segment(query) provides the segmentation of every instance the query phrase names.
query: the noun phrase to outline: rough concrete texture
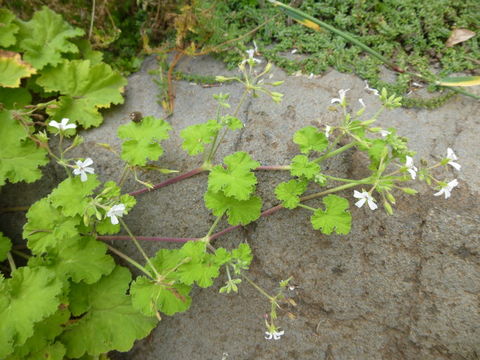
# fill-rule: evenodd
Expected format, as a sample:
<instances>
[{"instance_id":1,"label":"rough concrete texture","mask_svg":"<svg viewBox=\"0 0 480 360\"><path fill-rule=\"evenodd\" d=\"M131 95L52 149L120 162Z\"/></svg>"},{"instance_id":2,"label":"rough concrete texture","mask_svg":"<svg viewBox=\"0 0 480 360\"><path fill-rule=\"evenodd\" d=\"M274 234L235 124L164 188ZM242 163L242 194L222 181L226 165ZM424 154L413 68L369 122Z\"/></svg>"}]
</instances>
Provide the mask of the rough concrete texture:
<instances>
[{"instance_id":1,"label":"rough concrete texture","mask_svg":"<svg viewBox=\"0 0 480 360\"><path fill-rule=\"evenodd\" d=\"M421 192L415 196L398 195L395 215L388 217L382 210L372 211L354 207L351 191L343 193L351 202L353 221L351 234L347 236L326 236L310 227L308 210L282 211L218 239L214 245L231 247L245 240L253 247L254 258L249 275L261 286L273 294L280 280L293 276L297 288L288 295L298 303L296 307L284 307L296 316L293 319L281 312L277 323L286 331L280 341L264 340L263 315L269 311L268 301L247 283L242 284L239 295L224 295L217 293L225 278L222 274L212 289L194 289L191 309L186 313L164 318L148 338L140 342L127 354L112 354L113 359L199 360L296 359L326 359L331 360L374 359L478 359L480 352L480 224L478 198L480 183L478 175L480 104L469 98L458 97L437 110L398 109L384 114L379 122L384 127L396 127L399 134L409 137L412 148L417 151L416 162L422 157L432 161L445 156L447 147L453 147L463 167L461 173L443 173L441 178L459 177L460 185L448 200L433 196L433 191L422 185L415 185ZM274 80L286 80L277 90L285 94L283 104L277 105L265 97L249 100L239 113L246 129L226 137L217 159L237 150L247 151L263 165L286 164L299 152L291 140L294 131L308 125L320 126L339 123L341 113L330 109L330 98L338 96L337 90L351 88L348 94L353 110L360 106L356 99L363 98L368 106L365 119L376 111L380 100L365 91L363 81L354 76L331 71L311 79L306 76L287 77L281 70L274 69ZM139 196L137 206L125 219L135 234L149 236L199 237L205 235L214 218L204 207L203 194L206 189L206 175L202 174L161 190ZM146 70L156 67L152 57L144 65L143 69L129 78L125 104L105 113L105 122L100 128L85 132L86 141L77 154L95 159L96 172L105 180L118 178L122 165L112 154L94 145L98 141L118 146L116 127L129 121L128 114L132 111L163 117L163 111L156 101L157 90ZM189 125L203 122L214 116L215 104L212 95L219 92L230 92L232 104L236 104L242 91L239 83L207 88L186 82L176 82L175 114L168 119L174 128L160 163L164 166L184 172L201 165L201 157L189 157L180 148L179 131ZM40 197L37 188L50 189L55 178L52 172L39 184L4 187L1 202L11 205ZM365 159L358 153L351 151L328 162L329 173L358 178L364 174ZM259 173L258 192L264 200L264 210L278 203L272 193L275 185L288 178L288 173ZM181 62L180 70L201 74L228 74L223 65L208 57ZM139 256L129 242L116 240L114 245L140 261ZM7 213L2 220L2 227L19 225L23 220ZM175 247L171 244L146 243L145 248L152 256L160 247ZM169 176L159 174L145 174L144 179L157 183ZM126 191L139 188L133 181L128 181ZM311 201L311 206L318 206L321 201ZM224 221L218 228L227 227ZM16 196L21 191L21 202Z\"/></svg>"}]
</instances>

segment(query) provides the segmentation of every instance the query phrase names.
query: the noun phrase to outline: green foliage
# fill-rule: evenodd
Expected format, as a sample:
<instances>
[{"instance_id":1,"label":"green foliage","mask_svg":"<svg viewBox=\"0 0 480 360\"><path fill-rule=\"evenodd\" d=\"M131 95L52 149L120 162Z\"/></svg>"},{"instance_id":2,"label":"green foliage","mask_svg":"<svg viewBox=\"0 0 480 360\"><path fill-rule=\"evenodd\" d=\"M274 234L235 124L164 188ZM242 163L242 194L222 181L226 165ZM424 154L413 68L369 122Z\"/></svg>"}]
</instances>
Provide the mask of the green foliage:
<instances>
[{"instance_id":1,"label":"green foliage","mask_svg":"<svg viewBox=\"0 0 480 360\"><path fill-rule=\"evenodd\" d=\"M7 259L7 255L11 249L12 245L11 241L8 237L4 236L2 232L0 232L0 262L1 262Z\"/></svg>"},{"instance_id":2,"label":"green foliage","mask_svg":"<svg viewBox=\"0 0 480 360\"><path fill-rule=\"evenodd\" d=\"M70 216L83 215L88 207L91 200L89 196L93 194L94 189L98 187L100 184L95 175L90 175L86 182L82 182L79 177L69 178L60 183L58 187L52 191L50 197L52 205L57 208L60 208L61 213L66 216Z\"/></svg>"},{"instance_id":3,"label":"green foliage","mask_svg":"<svg viewBox=\"0 0 480 360\"><path fill-rule=\"evenodd\" d=\"M72 61L64 61L57 67L45 69L37 80L38 85L42 86L46 91L53 92L58 92L62 95L56 103L57 107L49 108L48 113L52 118L56 119L67 118L82 125L86 128L93 126L99 126L103 120L98 110L101 108L108 108L112 104L120 104L124 101L122 95L126 81L122 76L112 70L109 65L102 63L92 65L90 60L74 60Z\"/></svg>"},{"instance_id":4,"label":"green foliage","mask_svg":"<svg viewBox=\"0 0 480 360\"><path fill-rule=\"evenodd\" d=\"M17 21L20 28L17 37L19 51L23 51L25 60L31 64L39 71L47 65L56 66L62 62L62 54L69 53L78 53L78 48L69 39L84 35L84 31L78 28L74 28L64 21L62 17L45 6L44 6L41 11L37 11L29 22Z\"/></svg>"},{"instance_id":5,"label":"green foliage","mask_svg":"<svg viewBox=\"0 0 480 360\"><path fill-rule=\"evenodd\" d=\"M234 198L238 200L248 200L253 192L254 192L257 181L255 175L250 171L261 165L252 159L249 154L242 152L237 152L224 158L226 166L225 168L220 165L214 166L209 175L208 186L209 191L214 192L218 192L223 191L226 196Z\"/></svg>"},{"instance_id":6,"label":"green foliage","mask_svg":"<svg viewBox=\"0 0 480 360\"><path fill-rule=\"evenodd\" d=\"M146 116L140 123L131 122L118 128L118 135L121 139L125 140L122 145L122 158L131 165L146 165L148 159L155 161L163 154L163 148L158 142L169 138L168 132L173 128L164 120L155 118L152 116Z\"/></svg>"},{"instance_id":7,"label":"green foliage","mask_svg":"<svg viewBox=\"0 0 480 360\"><path fill-rule=\"evenodd\" d=\"M21 60L20 56L18 53L3 51L0 50L0 85L9 88L15 88L20 86L20 82L22 78L29 77L37 71L31 67L31 65Z\"/></svg>"},{"instance_id":8,"label":"green foliage","mask_svg":"<svg viewBox=\"0 0 480 360\"><path fill-rule=\"evenodd\" d=\"M206 207L211 210L215 216L220 216L224 214L228 214L228 222L232 225L246 225L253 221L257 220L260 217L262 205L261 199L257 196L253 196L246 200L238 200L232 197L228 197L221 192L216 193L211 191L206 191L204 198Z\"/></svg>"},{"instance_id":9,"label":"green foliage","mask_svg":"<svg viewBox=\"0 0 480 360\"><path fill-rule=\"evenodd\" d=\"M0 8L0 28L2 28L2 32L0 34L0 46L6 48L16 43L15 35L19 29L18 25L14 23L15 15L11 11L5 8Z\"/></svg>"},{"instance_id":10,"label":"green foliage","mask_svg":"<svg viewBox=\"0 0 480 360\"><path fill-rule=\"evenodd\" d=\"M32 268L26 267L22 267L13 272L11 279L4 279L0 276L0 293L2 296L0 299L0 317L2 320L0 323L0 357L3 358L13 352L14 347L23 345L33 334L34 330L34 324L42 320L55 313L60 303L59 297L62 291L62 282L56 277L54 272L42 267Z\"/></svg>"},{"instance_id":11,"label":"green foliage","mask_svg":"<svg viewBox=\"0 0 480 360\"><path fill-rule=\"evenodd\" d=\"M86 354L96 356L111 350L126 351L131 348L135 340L147 336L157 323L155 318L142 315L133 308L130 296L126 295L131 279L131 273L125 268L117 267L108 275L103 277L97 282L90 285L82 283L72 284L69 296L70 308L73 316L78 317L78 320L67 325L60 338L62 343L66 346L68 357L77 358Z\"/></svg>"},{"instance_id":12,"label":"green foliage","mask_svg":"<svg viewBox=\"0 0 480 360\"><path fill-rule=\"evenodd\" d=\"M310 180L314 179L316 175L320 174L320 167L318 164L308 160L308 157L304 155L296 155L292 160L290 167L290 172L292 176L304 177L306 179Z\"/></svg>"},{"instance_id":13,"label":"green foliage","mask_svg":"<svg viewBox=\"0 0 480 360\"><path fill-rule=\"evenodd\" d=\"M223 127L216 120L212 119L204 123L200 124L192 125L182 130L180 134L184 141L183 140L182 148L187 151L189 155L196 155L205 152L205 145L212 143L213 139L217 136L219 131Z\"/></svg>"},{"instance_id":14,"label":"green foliage","mask_svg":"<svg viewBox=\"0 0 480 360\"><path fill-rule=\"evenodd\" d=\"M328 140L325 134L318 129L312 126L307 126L297 131L294 135L293 140L299 146L301 153L307 154L311 151L315 151L320 152L326 149L328 144Z\"/></svg>"},{"instance_id":15,"label":"green foliage","mask_svg":"<svg viewBox=\"0 0 480 360\"><path fill-rule=\"evenodd\" d=\"M299 180L289 180L291 181L279 183L275 189L275 194L277 199L281 200L284 207L289 209L293 209L297 207L300 201L300 197L305 191L307 187L307 182Z\"/></svg>"},{"instance_id":16,"label":"green foliage","mask_svg":"<svg viewBox=\"0 0 480 360\"><path fill-rule=\"evenodd\" d=\"M7 178L10 182L15 183L20 181L33 182L41 177L41 173L38 167L46 164L49 161L45 158L47 153L43 148L38 148L30 138L27 138L28 134L27 130L14 119L10 111L5 110L0 112L0 130L2 145L2 150L0 154L0 186L4 184Z\"/></svg>"},{"instance_id":17,"label":"green foliage","mask_svg":"<svg viewBox=\"0 0 480 360\"><path fill-rule=\"evenodd\" d=\"M311 217L311 222L314 229L319 229L325 234L329 235L334 231L338 234L349 234L351 227L351 214L348 212L349 204L347 199L334 195L328 195L322 199L325 206L325 210L317 209Z\"/></svg>"}]
</instances>

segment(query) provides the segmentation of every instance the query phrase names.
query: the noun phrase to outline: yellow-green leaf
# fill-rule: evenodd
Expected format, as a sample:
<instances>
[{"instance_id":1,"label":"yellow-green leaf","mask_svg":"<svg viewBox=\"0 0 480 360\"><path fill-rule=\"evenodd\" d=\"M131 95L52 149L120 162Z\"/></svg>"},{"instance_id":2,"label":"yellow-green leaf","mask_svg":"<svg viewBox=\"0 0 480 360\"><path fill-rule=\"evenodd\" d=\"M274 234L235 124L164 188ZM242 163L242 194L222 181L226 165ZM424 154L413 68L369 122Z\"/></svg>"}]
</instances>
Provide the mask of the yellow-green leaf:
<instances>
[{"instance_id":1,"label":"yellow-green leaf","mask_svg":"<svg viewBox=\"0 0 480 360\"><path fill-rule=\"evenodd\" d=\"M13 52L8 51L0 50L0 86L12 88L20 87L20 80L25 77L29 77L37 72L29 63L22 61L20 54Z\"/></svg>"},{"instance_id":2,"label":"yellow-green leaf","mask_svg":"<svg viewBox=\"0 0 480 360\"><path fill-rule=\"evenodd\" d=\"M441 79L437 82L438 85L447 86L458 86L467 87L471 86L480 85L480 76L465 76L463 77L448 77Z\"/></svg>"}]
</instances>

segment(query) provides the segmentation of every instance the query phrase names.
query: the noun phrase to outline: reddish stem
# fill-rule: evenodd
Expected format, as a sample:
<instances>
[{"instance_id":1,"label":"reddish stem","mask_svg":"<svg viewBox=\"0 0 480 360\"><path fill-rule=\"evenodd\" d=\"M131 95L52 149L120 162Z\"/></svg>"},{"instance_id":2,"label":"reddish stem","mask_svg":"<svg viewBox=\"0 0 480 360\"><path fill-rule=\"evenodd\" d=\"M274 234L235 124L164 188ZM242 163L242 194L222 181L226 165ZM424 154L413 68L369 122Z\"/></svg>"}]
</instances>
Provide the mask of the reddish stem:
<instances>
[{"instance_id":1,"label":"reddish stem","mask_svg":"<svg viewBox=\"0 0 480 360\"><path fill-rule=\"evenodd\" d=\"M134 237L138 240L148 241L169 242L179 242L184 243L190 241L196 241L200 239L198 238L176 238L154 237L140 236L136 236ZM130 240L131 238L130 236L114 235L110 236L97 236L97 239L102 240Z\"/></svg>"},{"instance_id":2,"label":"reddish stem","mask_svg":"<svg viewBox=\"0 0 480 360\"><path fill-rule=\"evenodd\" d=\"M128 193L130 194L128 195L135 196L148 192L167 186L193 176L202 172L206 171L204 168L200 167L197 168L192 170L181 175L172 178L158 184L154 185L151 189L149 188L145 188Z\"/></svg>"}]
</instances>

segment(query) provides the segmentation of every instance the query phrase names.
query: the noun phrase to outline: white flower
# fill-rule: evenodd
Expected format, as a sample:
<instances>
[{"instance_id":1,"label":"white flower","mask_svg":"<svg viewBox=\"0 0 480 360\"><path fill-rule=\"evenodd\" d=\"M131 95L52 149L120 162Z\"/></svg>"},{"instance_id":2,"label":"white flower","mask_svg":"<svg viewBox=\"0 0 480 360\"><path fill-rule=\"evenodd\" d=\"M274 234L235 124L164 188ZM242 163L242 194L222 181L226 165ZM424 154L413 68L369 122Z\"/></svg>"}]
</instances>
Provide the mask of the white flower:
<instances>
[{"instance_id":1,"label":"white flower","mask_svg":"<svg viewBox=\"0 0 480 360\"><path fill-rule=\"evenodd\" d=\"M382 130L379 131L382 137L385 137L391 134L391 132L382 129Z\"/></svg>"},{"instance_id":2,"label":"white flower","mask_svg":"<svg viewBox=\"0 0 480 360\"><path fill-rule=\"evenodd\" d=\"M331 126L327 125L325 127L325 135L328 139L330 134L331 128Z\"/></svg>"},{"instance_id":3,"label":"white flower","mask_svg":"<svg viewBox=\"0 0 480 360\"><path fill-rule=\"evenodd\" d=\"M364 89L366 89L368 91L372 92L374 95L379 96L379 91L377 89L371 88L369 86L368 81L365 80L365 85Z\"/></svg>"},{"instance_id":4,"label":"white flower","mask_svg":"<svg viewBox=\"0 0 480 360\"><path fill-rule=\"evenodd\" d=\"M452 189L458 186L458 182L457 179L455 179L451 181L443 187L438 192L433 195L436 196L440 196L443 194L445 195L445 199L447 199L450 197Z\"/></svg>"},{"instance_id":5,"label":"white flower","mask_svg":"<svg viewBox=\"0 0 480 360\"><path fill-rule=\"evenodd\" d=\"M310 73L308 77L308 79L313 79L314 77L314 73Z\"/></svg>"},{"instance_id":6,"label":"white flower","mask_svg":"<svg viewBox=\"0 0 480 360\"><path fill-rule=\"evenodd\" d=\"M80 175L81 181L83 182L87 181L87 173L94 174L94 168L88 166L93 164L93 160L90 158L86 158L85 161L76 161L75 169L73 170L73 174L76 175Z\"/></svg>"},{"instance_id":7,"label":"white flower","mask_svg":"<svg viewBox=\"0 0 480 360\"><path fill-rule=\"evenodd\" d=\"M359 98L358 100L360 104L361 104L363 108L366 108L366 106L362 98Z\"/></svg>"},{"instance_id":8,"label":"white flower","mask_svg":"<svg viewBox=\"0 0 480 360\"><path fill-rule=\"evenodd\" d=\"M406 161L405 165L413 180L416 178L416 172L418 171L417 167L414 166L413 162L413 158L409 156L406 156Z\"/></svg>"},{"instance_id":9,"label":"white flower","mask_svg":"<svg viewBox=\"0 0 480 360\"><path fill-rule=\"evenodd\" d=\"M69 120L68 118L63 118L61 121L61 123L56 122L58 121L53 120L49 122L49 126L55 127L56 128L61 131L64 131L70 129L75 129L77 125L73 124L68 124Z\"/></svg>"},{"instance_id":10,"label":"white flower","mask_svg":"<svg viewBox=\"0 0 480 360\"><path fill-rule=\"evenodd\" d=\"M342 105L346 104L345 103L345 99L346 93L351 89L345 89L347 90L341 89L339 91L339 98L335 98L331 99L331 103L333 104L338 102L339 103Z\"/></svg>"},{"instance_id":11,"label":"white flower","mask_svg":"<svg viewBox=\"0 0 480 360\"><path fill-rule=\"evenodd\" d=\"M454 152L451 148L447 148L447 157L445 158L449 159L448 164L455 168L458 172L460 169L461 167L462 166L454 161L458 160L458 159Z\"/></svg>"},{"instance_id":12,"label":"white flower","mask_svg":"<svg viewBox=\"0 0 480 360\"><path fill-rule=\"evenodd\" d=\"M291 54L295 54L298 50L297 49L293 49L291 52Z\"/></svg>"},{"instance_id":13,"label":"white flower","mask_svg":"<svg viewBox=\"0 0 480 360\"><path fill-rule=\"evenodd\" d=\"M360 200L355 203L356 206L360 208L361 207L367 202L371 210L375 210L378 206L375 202L375 200L368 192L364 191L360 192L356 190L354 190L354 197L360 199Z\"/></svg>"},{"instance_id":14,"label":"white flower","mask_svg":"<svg viewBox=\"0 0 480 360\"><path fill-rule=\"evenodd\" d=\"M244 63L251 61L258 63L261 63L261 60L254 57L254 55L256 51L255 49L248 49L246 51L248 55L248 59L244 59L242 62L242 64L246 64Z\"/></svg>"},{"instance_id":15,"label":"white flower","mask_svg":"<svg viewBox=\"0 0 480 360\"><path fill-rule=\"evenodd\" d=\"M265 332L265 339L270 340L273 338L274 340L278 340L280 339L283 334L284 336L284 330L280 331Z\"/></svg>"},{"instance_id":16,"label":"white flower","mask_svg":"<svg viewBox=\"0 0 480 360\"><path fill-rule=\"evenodd\" d=\"M119 204L111 207L111 209L107 212L106 216L111 218L111 223L115 225L119 223L117 216L120 217L122 217L125 210L125 205L123 204Z\"/></svg>"}]
</instances>

